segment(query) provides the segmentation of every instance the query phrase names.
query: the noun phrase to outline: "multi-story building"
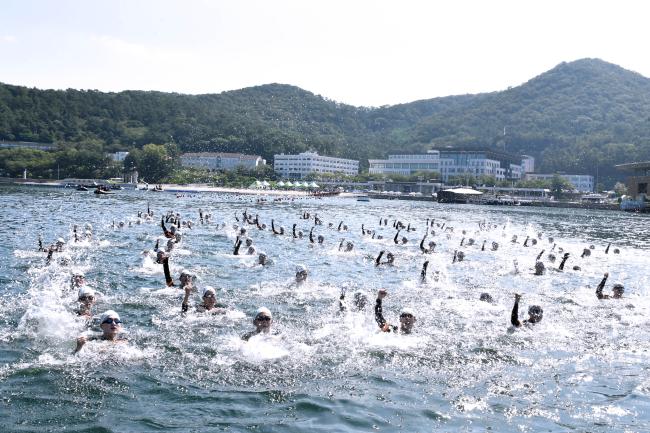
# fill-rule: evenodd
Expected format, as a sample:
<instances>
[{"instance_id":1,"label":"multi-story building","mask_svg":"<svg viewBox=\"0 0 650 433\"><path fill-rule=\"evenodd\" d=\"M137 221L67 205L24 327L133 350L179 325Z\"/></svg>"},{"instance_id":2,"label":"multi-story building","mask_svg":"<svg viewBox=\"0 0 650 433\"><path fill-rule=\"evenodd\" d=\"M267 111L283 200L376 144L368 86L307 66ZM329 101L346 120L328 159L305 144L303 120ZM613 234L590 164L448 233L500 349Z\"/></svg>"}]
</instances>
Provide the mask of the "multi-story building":
<instances>
[{"instance_id":1,"label":"multi-story building","mask_svg":"<svg viewBox=\"0 0 650 433\"><path fill-rule=\"evenodd\" d=\"M369 174L396 174L409 176L417 172L440 172L440 154L436 151L430 151L425 154L411 154L389 155L387 160L369 160Z\"/></svg>"},{"instance_id":2,"label":"multi-story building","mask_svg":"<svg viewBox=\"0 0 650 433\"><path fill-rule=\"evenodd\" d=\"M221 170L225 171L234 170L239 167L247 169L253 169L265 165L266 161L259 156L255 155L248 155L237 153L226 153L201 152L197 153L185 153L181 155L181 166L186 167L199 168L211 170Z\"/></svg>"},{"instance_id":3,"label":"multi-story building","mask_svg":"<svg viewBox=\"0 0 650 433\"><path fill-rule=\"evenodd\" d=\"M557 175L562 178L566 180L573 185L576 190L580 192L594 192L594 177L590 175L559 174ZM552 174L530 173L525 173L525 180L550 180L557 174Z\"/></svg>"},{"instance_id":4,"label":"multi-story building","mask_svg":"<svg viewBox=\"0 0 650 433\"><path fill-rule=\"evenodd\" d=\"M535 158L531 156L527 155L522 155L522 161L521 166L522 164L523 173L532 173L536 170L534 170L535 164Z\"/></svg>"},{"instance_id":5,"label":"multi-story building","mask_svg":"<svg viewBox=\"0 0 650 433\"><path fill-rule=\"evenodd\" d=\"M274 170L281 178L300 179L311 173L341 173L347 175L356 175L359 171L359 161L318 155L316 152L311 151L293 155L278 154L274 155Z\"/></svg>"},{"instance_id":6,"label":"multi-story building","mask_svg":"<svg viewBox=\"0 0 650 433\"><path fill-rule=\"evenodd\" d=\"M461 147L455 148L447 147L445 148L437 148L432 150L439 152L440 158L440 171L442 180L447 181L451 178L456 177L471 176L475 177L488 176L494 177L497 180L517 180L522 178L522 167L521 158L516 155L497 150L480 147Z\"/></svg>"}]
</instances>

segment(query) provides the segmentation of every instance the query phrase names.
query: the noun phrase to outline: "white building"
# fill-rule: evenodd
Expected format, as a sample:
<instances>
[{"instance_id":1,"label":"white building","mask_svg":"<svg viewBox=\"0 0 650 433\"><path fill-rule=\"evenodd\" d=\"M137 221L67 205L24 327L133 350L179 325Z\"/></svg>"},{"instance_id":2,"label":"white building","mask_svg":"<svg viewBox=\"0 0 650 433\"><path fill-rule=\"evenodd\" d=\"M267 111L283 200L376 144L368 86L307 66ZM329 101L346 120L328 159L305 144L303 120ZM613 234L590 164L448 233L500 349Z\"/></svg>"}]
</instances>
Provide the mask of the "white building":
<instances>
[{"instance_id":1,"label":"white building","mask_svg":"<svg viewBox=\"0 0 650 433\"><path fill-rule=\"evenodd\" d=\"M112 154L110 156L113 161L119 162L123 162L128 154L129 154L129 152L123 151L118 151L120 152L115 152Z\"/></svg>"},{"instance_id":2,"label":"white building","mask_svg":"<svg viewBox=\"0 0 650 433\"><path fill-rule=\"evenodd\" d=\"M281 178L300 179L311 173L341 173L347 175L356 175L359 171L359 161L318 155L316 152L304 152L297 155L286 155L284 154L274 155L274 170Z\"/></svg>"},{"instance_id":3,"label":"white building","mask_svg":"<svg viewBox=\"0 0 650 433\"><path fill-rule=\"evenodd\" d=\"M506 180L516 180L521 179L522 173L521 159L512 154L497 150L479 147L463 147L461 148L439 148L433 150L439 152L440 158L440 171L442 180L446 182L451 178L461 178L470 176L477 178L484 176L494 177L497 181Z\"/></svg>"},{"instance_id":4,"label":"white building","mask_svg":"<svg viewBox=\"0 0 650 433\"><path fill-rule=\"evenodd\" d=\"M580 192L594 192L594 177L590 175L580 175L562 174L558 174L558 176L566 180L573 185L576 190ZM526 180L543 180L547 181L552 179L555 175L555 174L528 173L524 176Z\"/></svg>"},{"instance_id":5,"label":"white building","mask_svg":"<svg viewBox=\"0 0 650 433\"><path fill-rule=\"evenodd\" d=\"M433 172L440 173L440 154L436 151L431 151L426 154L394 155L389 155L387 160L369 160L369 174L396 174L409 176L417 171L426 172Z\"/></svg>"},{"instance_id":6,"label":"white building","mask_svg":"<svg viewBox=\"0 0 650 433\"><path fill-rule=\"evenodd\" d=\"M535 158L531 156L527 155L522 155L522 162L521 164L523 169L523 173L532 173L534 172L535 164Z\"/></svg>"},{"instance_id":7,"label":"white building","mask_svg":"<svg viewBox=\"0 0 650 433\"><path fill-rule=\"evenodd\" d=\"M237 153L226 153L200 152L198 153L185 153L181 155L181 165L184 167L198 168L210 170L222 170L227 171L234 170L240 167L251 170L266 164L266 161L259 156L255 155L248 155Z\"/></svg>"}]
</instances>

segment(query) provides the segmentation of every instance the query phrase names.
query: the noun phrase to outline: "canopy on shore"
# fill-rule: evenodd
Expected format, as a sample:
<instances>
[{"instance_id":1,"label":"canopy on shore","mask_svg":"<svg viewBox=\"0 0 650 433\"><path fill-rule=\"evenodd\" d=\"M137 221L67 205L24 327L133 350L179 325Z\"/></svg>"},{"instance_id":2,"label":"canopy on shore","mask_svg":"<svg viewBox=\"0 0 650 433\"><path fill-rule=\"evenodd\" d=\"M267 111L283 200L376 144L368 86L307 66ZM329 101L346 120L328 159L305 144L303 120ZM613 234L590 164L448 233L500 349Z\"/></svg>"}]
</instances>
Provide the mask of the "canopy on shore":
<instances>
[{"instance_id":1,"label":"canopy on shore","mask_svg":"<svg viewBox=\"0 0 650 433\"><path fill-rule=\"evenodd\" d=\"M468 188L456 188L452 189L448 189L443 191L451 193L455 194L470 195L479 195L483 194L483 192L475 190Z\"/></svg>"},{"instance_id":2,"label":"canopy on shore","mask_svg":"<svg viewBox=\"0 0 650 433\"><path fill-rule=\"evenodd\" d=\"M291 181L287 181L285 184L285 186L290 187L294 186L292 182Z\"/></svg>"},{"instance_id":3,"label":"canopy on shore","mask_svg":"<svg viewBox=\"0 0 650 433\"><path fill-rule=\"evenodd\" d=\"M286 184L282 181L280 181L275 185L279 187L284 187L285 185Z\"/></svg>"},{"instance_id":4,"label":"canopy on shore","mask_svg":"<svg viewBox=\"0 0 650 433\"><path fill-rule=\"evenodd\" d=\"M309 187L312 188L320 188L320 186L314 182L312 181L310 185L309 183Z\"/></svg>"},{"instance_id":5,"label":"canopy on shore","mask_svg":"<svg viewBox=\"0 0 650 433\"><path fill-rule=\"evenodd\" d=\"M256 180L255 182L250 185L249 184L249 189L257 189L262 188L263 185L262 184L260 181Z\"/></svg>"}]
</instances>

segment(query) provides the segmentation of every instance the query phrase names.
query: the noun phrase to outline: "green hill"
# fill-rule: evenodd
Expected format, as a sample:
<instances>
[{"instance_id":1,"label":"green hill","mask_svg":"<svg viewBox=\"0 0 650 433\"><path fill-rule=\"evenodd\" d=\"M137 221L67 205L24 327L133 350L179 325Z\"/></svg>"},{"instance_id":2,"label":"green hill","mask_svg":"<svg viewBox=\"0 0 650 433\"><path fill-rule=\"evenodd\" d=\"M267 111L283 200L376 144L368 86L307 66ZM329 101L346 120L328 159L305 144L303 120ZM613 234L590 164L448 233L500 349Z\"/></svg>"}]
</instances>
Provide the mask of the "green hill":
<instances>
[{"instance_id":1,"label":"green hill","mask_svg":"<svg viewBox=\"0 0 650 433\"><path fill-rule=\"evenodd\" d=\"M650 79L597 59L585 59L561 64L520 86L493 93L445 97L377 108L356 107L338 103L293 86L273 84L208 95L186 95L171 93L132 91L109 93L68 89L64 91L43 90L0 84L0 139L48 142L68 142L99 141L105 150L122 150L150 143L176 142L185 151L235 151L260 154L270 161L275 153L314 149L323 154L359 159L364 167L368 158L385 157L389 152L422 151L434 145L481 144L536 156L540 170L592 173L598 168L601 176L621 176L611 167L617 163L650 158Z\"/></svg>"}]
</instances>

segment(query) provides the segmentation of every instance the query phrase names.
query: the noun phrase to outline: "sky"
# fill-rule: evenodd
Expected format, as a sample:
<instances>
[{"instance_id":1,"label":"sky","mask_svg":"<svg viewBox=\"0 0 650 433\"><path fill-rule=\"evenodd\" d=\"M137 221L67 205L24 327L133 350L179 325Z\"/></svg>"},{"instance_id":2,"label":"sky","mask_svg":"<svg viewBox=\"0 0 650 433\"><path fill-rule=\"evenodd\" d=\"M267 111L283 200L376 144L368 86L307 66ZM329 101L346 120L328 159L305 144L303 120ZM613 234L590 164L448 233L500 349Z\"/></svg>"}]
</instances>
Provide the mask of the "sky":
<instances>
[{"instance_id":1,"label":"sky","mask_svg":"<svg viewBox=\"0 0 650 433\"><path fill-rule=\"evenodd\" d=\"M559 64L587 57L599 58L650 77L650 58L646 42L650 41L650 2L625 0L612 1L550 0L539 1L471 0L424 1L348 0L213 0L55 0L0 0L0 82L45 89L152 90L193 94L216 93L270 83L289 84L342 103L370 107L390 105L443 96L497 91L521 84Z\"/></svg>"}]
</instances>

